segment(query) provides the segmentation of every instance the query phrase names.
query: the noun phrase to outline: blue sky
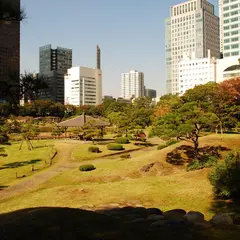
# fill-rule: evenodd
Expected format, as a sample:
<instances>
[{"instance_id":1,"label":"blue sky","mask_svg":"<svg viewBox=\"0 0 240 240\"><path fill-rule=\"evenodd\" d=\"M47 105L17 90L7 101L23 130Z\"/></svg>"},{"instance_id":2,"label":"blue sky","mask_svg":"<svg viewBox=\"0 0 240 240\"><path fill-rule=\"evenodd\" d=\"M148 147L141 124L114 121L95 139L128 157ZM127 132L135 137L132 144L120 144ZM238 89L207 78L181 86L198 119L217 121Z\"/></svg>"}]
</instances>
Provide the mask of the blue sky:
<instances>
[{"instance_id":1,"label":"blue sky","mask_svg":"<svg viewBox=\"0 0 240 240\"><path fill-rule=\"evenodd\" d=\"M169 16L169 12L170 6L184 1L181 0L102 0L22 0L22 5L26 10L28 17L21 25L21 70L24 71L38 72L39 64L39 47L50 43L54 47L59 46L73 49L73 66L82 66L95 67L96 60L95 53L96 44L99 44L102 52L103 88L103 95L120 96L121 80L121 73L134 69L144 72L145 76L145 83L146 87L156 89L159 95L164 94L166 90L165 84L164 43L164 19ZM215 5L217 13L217 0L210 0Z\"/></svg>"}]
</instances>

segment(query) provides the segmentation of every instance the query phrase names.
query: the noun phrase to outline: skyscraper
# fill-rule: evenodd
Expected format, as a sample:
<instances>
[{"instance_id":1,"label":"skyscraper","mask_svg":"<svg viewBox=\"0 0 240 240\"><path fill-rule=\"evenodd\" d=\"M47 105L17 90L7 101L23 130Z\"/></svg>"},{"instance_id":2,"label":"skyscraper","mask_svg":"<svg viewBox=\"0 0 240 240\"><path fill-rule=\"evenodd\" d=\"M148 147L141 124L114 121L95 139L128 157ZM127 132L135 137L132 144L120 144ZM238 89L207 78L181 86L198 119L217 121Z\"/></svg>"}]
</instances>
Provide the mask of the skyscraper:
<instances>
[{"instance_id":1,"label":"skyscraper","mask_svg":"<svg viewBox=\"0 0 240 240\"><path fill-rule=\"evenodd\" d=\"M12 73L19 75L20 69L20 21L11 21L6 23L4 22L0 22L0 81L3 82L8 81L9 77L9 74ZM4 0L8 2L7 3L12 5L16 12L20 12L20 0ZM9 100L8 96L4 96L1 92L2 89L0 89L0 100ZM4 86L0 86L2 88Z\"/></svg>"},{"instance_id":2,"label":"skyscraper","mask_svg":"<svg viewBox=\"0 0 240 240\"><path fill-rule=\"evenodd\" d=\"M97 69L101 69L101 51L98 45L97 46L96 53L97 57L96 55L97 64L96 65Z\"/></svg>"},{"instance_id":3,"label":"skyscraper","mask_svg":"<svg viewBox=\"0 0 240 240\"><path fill-rule=\"evenodd\" d=\"M187 0L189 1L172 6L170 12L170 17L166 19L165 23L166 57L166 72L167 92L174 94L179 93L179 74L178 70L179 62L183 57L185 55L191 56L195 58L206 58L208 55L208 50L210 50L213 57L219 57L220 53L219 45L219 18L214 13L214 6L206 0Z\"/></svg>"},{"instance_id":4,"label":"skyscraper","mask_svg":"<svg viewBox=\"0 0 240 240\"><path fill-rule=\"evenodd\" d=\"M219 5L220 27L220 32L221 52L223 53L223 57L232 57L240 55L240 0L219 0Z\"/></svg>"},{"instance_id":5,"label":"skyscraper","mask_svg":"<svg viewBox=\"0 0 240 240\"><path fill-rule=\"evenodd\" d=\"M67 74L67 70L71 68L72 66L72 50L67 48L57 47L56 49L52 49L50 44L42 47L40 47L39 56L39 74L44 76L47 78L48 82L50 88L48 93L43 95L41 98L43 99L47 99L58 102L64 103L64 75Z\"/></svg>"},{"instance_id":6,"label":"skyscraper","mask_svg":"<svg viewBox=\"0 0 240 240\"><path fill-rule=\"evenodd\" d=\"M140 72L139 72L136 70L132 70L128 73L124 73L122 74L121 87L121 95L124 99L128 99L141 97L144 96L144 73Z\"/></svg>"}]
</instances>

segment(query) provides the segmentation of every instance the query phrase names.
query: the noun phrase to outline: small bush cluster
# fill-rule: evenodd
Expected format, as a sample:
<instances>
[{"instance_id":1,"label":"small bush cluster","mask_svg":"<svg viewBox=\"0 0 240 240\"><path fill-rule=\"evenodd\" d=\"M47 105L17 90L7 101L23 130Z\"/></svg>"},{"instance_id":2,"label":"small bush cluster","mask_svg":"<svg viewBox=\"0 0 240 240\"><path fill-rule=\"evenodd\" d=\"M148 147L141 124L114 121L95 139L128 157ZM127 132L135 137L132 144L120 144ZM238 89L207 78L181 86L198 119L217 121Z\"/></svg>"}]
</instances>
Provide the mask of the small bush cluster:
<instances>
[{"instance_id":1,"label":"small bush cluster","mask_svg":"<svg viewBox=\"0 0 240 240\"><path fill-rule=\"evenodd\" d=\"M131 155L127 153L122 155L119 157L122 159L130 159L131 157Z\"/></svg>"},{"instance_id":2,"label":"small bush cluster","mask_svg":"<svg viewBox=\"0 0 240 240\"><path fill-rule=\"evenodd\" d=\"M118 137L120 138L116 138L115 141L116 143L121 144L128 144L129 143L129 139L125 137Z\"/></svg>"},{"instance_id":3,"label":"small bush cluster","mask_svg":"<svg viewBox=\"0 0 240 240\"><path fill-rule=\"evenodd\" d=\"M127 137L129 141L133 141L134 139L135 138L131 135L130 135Z\"/></svg>"},{"instance_id":4,"label":"small bush cluster","mask_svg":"<svg viewBox=\"0 0 240 240\"><path fill-rule=\"evenodd\" d=\"M157 150L160 150L166 148L168 146L165 144L160 144L162 145L158 145Z\"/></svg>"},{"instance_id":5,"label":"small bush cluster","mask_svg":"<svg viewBox=\"0 0 240 240\"><path fill-rule=\"evenodd\" d=\"M88 164L86 165L81 165L79 168L80 171L91 171L96 169L92 164Z\"/></svg>"},{"instance_id":6,"label":"small bush cluster","mask_svg":"<svg viewBox=\"0 0 240 240\"><path fill-rule=\"evenodd\" d=\"M195 160L189 163L186 168L187 171L192 171L199 170L205 168L209 168L216 165L217 163L217 158L214 156L209 155L205 155L200 158L202 159Z\"/></svg>"},{"instance_id":7,"label":"small bush cluster","mask_svg":"<svg viewBox=\"0 0 240 240\"><path fill-rule=\"evenodd\" d=\"M168 146L174 145L174 144L178 143L178 141L174 139L171 139L167 141L166 144Z\"/></svg>"},{"instance_id":8,"label":"small bush cluster","mask_svg":"<svg viewBox=\"0 0 240 240\"><path fill-rule=\"evenodd\" d=\"M209 179L211 184L213 185L215 194L219 197L224 198L231 198L240 199L240 152L236 153L231 152L224 160L223 162L219 162L209 175Z\"/></svg>"},{"instance_id":9,"label":"small bush cluster","mask_svg":"<svg viewBox=\"0 0 240 240\"><path fill-rule=\"evenodd\" d=\"M88 152L95 153L100 153L100 151L99 147L94 146L90 146L88 149Z\"/></svg>"},{"instance_id":10,"label":"small bush cluster","mask_svg":"<svg viewBox=\"0 0 240 240\"><path fill-rule=\"evenodd\" d=\"M107 145L108 150L119 151L124 150L123 146L120 144L114 144L112 143Z\"/></svg>"}]
</instances>

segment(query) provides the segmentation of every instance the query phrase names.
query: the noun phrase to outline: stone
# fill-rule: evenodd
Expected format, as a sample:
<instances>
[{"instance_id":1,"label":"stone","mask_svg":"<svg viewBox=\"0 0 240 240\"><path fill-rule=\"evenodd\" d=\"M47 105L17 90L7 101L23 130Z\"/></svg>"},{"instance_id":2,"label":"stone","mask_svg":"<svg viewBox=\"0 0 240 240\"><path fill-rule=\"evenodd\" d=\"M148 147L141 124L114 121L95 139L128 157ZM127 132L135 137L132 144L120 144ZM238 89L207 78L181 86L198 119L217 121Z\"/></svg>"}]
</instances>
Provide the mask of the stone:
<instances>
[{"instance_id":1,"label":"stone","mask_svg":"<svg viewBox=\"0 0 240 240\"><path fill-rule=\"evenodd\" d=\"M197 212L192 211L188 212L185 216L185 218L190 222L203 222L204 220L204 216L201 212Z\"/></svg>"},{"instance_id":2,"label":"stone","mask_svg":"<svg viewBox=\"0 0 240 240\"><path fill-rule=\"evenodd\" d=\"M140 223L145 221L145 219L143 218L137 218L139 219L134 219L130 222L133 223Z\"/></svg>"},{"instance_id":3,"label":"stone","mask_svg":"<svg viewBox=\"0 0 240 240\"><path fill-rule=\"evenodd\" d=\"M176 219L182 218L186 215L186 211L185 211L181 209L175 209L173 210L167 211L163 213L164 216L169 219L173 219L171 218L175 219L178 218Z\"/></svg>"},{"instance_id":4,"label":"stone","mask_svg":"<svg viewBox=\"0 0 240 240\"><path fill-rule=\"evenodd\" d=\"M194 224L195 226L203 229L207 229L212 227L212 224L210 222L203 220L205 221L199 222L195 222Z\"/></svg>"},{"instance_id":5,"label":"stone","mask_svg":"<svg viewBox=\"0 0 240 240\"><path fill-rule=\"evenodd\" d=\"M150 208L146 209L146 212L150 215L154 214L157 215L162 215L162 211L160 209L156 208Z\"/></svg>"},{"instance_id":6,"label":"stone","mask_svg":"<svg viewBox=\"0 0 240 240\"><path fill-rule=\"evenodd\" d=\"M163 220L166 218L162 215L159 215L153 214L149 216L148 215L147 220L159 221L157 220Z\"/></svg>"},{"instance_id":7,"label":"stone","mask_svg":"<svg viewBox=\"0 0 240 240\"><path fill-rule=\"evenodd\" d=\"M219 213L214 216L213 217L210 221L212 223L218 225L232 225L233 223L233 219L229 215L221 213Z\"/></svg>"},{"instance_id":8,"label":"stone","mask_svg":"<svg viewBox=\"0 0 240 240\"><path fill-rule=\"evenodd\" d=\"M154 222L149 226L154 227L160 227L165 225L166 223L166 221L164 220L159 220Z\"/></svg>"},{"instance_id":9,"label":"stone","mask_svg":"<svg viewBox=\"0 0 240 240\"><path fill-rule=\"evenodd\" d=\"M187 222L180 218L172 218L168 220L167 219L167 224L172 225L177 225L182 224Z\"/></svg>"}]
</instances>

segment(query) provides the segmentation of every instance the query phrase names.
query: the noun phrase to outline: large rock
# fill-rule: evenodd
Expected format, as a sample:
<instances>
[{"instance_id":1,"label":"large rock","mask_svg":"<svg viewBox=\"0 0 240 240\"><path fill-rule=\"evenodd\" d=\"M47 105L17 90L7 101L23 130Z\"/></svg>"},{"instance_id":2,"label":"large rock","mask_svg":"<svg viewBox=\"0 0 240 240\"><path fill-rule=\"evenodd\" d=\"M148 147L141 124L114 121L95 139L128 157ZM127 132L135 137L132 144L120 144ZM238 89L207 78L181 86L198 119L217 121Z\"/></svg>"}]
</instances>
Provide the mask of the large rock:
<instances>
[{"instance_id":1,"label":"large rock","mask_svg":"<svg viewBox=\"0 0 240 240\"><path fill-rule=\"evenodd\" d=\"M149 226L154 227L160 227L166 225L166 221L164 220L159 220L154 222Z\"/></svg>"},{"instance_id":2,"label":"large rock","mask_svg":"<svg viewBox=\"0 0 240 240\"><path fill-rule=\"evenodd\" d=\"M214 216L213 217L210 221L211 223L219 225L232 225L233 223L233 219L229 215L221 213L219 213Z\"/></svg>"},{"instance_id":3,"label":"large rock","mask_svg":"<svg viewBox=\"0 0 240 240\"><path fill-rule=\"evenodd\" d=\"M173 210L167 211L163 213L164 216L169 219L177 219L184 218L185 214L186 216L186 211L181 209L175 209Z\"/></svg>"},{"instance_id":4,"label":"large rock","mask_svg":"<svg viewBox=\"0 0 240 240\"><path fill-rule=\"evenodd\" d=\"M148 215L147 220L157 221L159 220L163 220L166 218L162 215L159 215L153 214L149 216Z\"/></svg>"},{"instance_id":5,"label":"large rock","mask_svg":"<svg viewBox=\"0 0 240 240\"><path fill-rule=\"evenodd\" d=\"M185 216L185 218L190 222L203 222L204 220L204 216L201 212L197 212L192 211L188 212Z\"/></svg>"},{"instance_id":6,"label":"large rock","mask_svg":"<svg viewBox=\"0 0 240 240\"><path fill-rule=\"evenodd\" d=\"M147 214L152 215L152 214L157 215L162 215L162 211L160 209L156 208L150 208L146 209Z\"/></svg>"}]
</instances>

